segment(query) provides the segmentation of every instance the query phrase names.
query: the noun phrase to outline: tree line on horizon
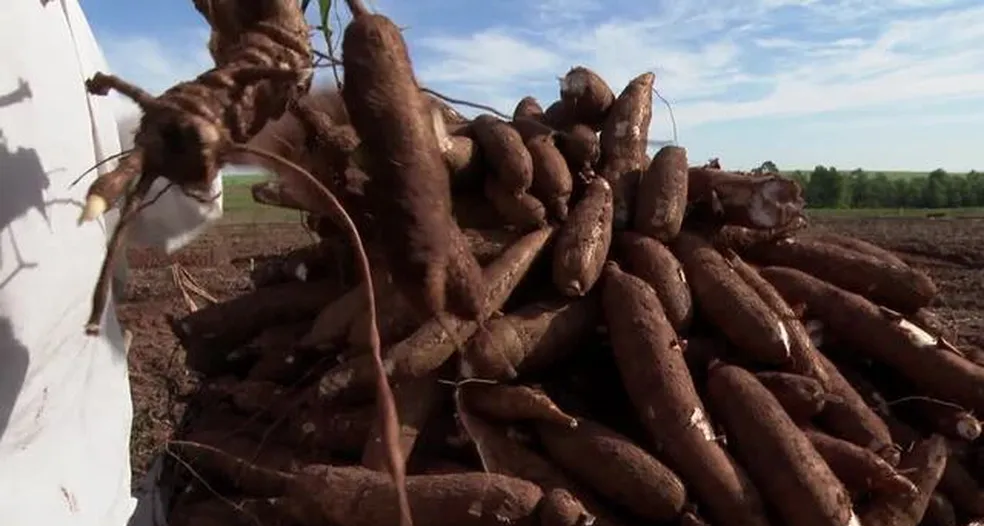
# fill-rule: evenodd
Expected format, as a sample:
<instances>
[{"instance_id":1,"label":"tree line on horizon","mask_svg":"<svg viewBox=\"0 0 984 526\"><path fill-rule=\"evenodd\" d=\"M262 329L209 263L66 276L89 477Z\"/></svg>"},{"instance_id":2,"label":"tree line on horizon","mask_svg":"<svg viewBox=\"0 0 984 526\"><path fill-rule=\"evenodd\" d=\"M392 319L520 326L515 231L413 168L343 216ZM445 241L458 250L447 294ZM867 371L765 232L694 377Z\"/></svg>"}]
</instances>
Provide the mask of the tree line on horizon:
<instances>
[{"instance_id":1,"label":"tree line on horizon","mask_svg":"<svg viewBox=\"0 0 984 526\"><path fill-rule=\"evenodd\" d=\"M929 209L975 207L984 207L984 174L973 170L965 174L951 174L940 168L933 171L924 176L904 177L889 177L885 172L869 172L859 168L849 171L841 171L834 167L817 165L812 172L800 170L785 172L786 176L795 180L802 186L808 208L850 209L855 208L924 208ZM773 161L767 161L753 171L760 173L781 173Z\"/></svg>"}]
</instances>

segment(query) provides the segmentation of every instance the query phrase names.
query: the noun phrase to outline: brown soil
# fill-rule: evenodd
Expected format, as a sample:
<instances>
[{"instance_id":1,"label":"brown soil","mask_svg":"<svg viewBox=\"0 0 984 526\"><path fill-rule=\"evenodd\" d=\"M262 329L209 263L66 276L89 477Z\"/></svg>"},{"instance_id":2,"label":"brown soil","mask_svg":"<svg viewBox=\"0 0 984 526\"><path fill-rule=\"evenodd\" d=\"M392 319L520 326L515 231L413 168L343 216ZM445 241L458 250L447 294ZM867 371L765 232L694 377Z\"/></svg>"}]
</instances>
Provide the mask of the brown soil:
<instances>
[{"instance_id":1,"label":"brown soil","mask_svg":"<svg viewBox=\"0 0 984 526\"><path fill-rule=\"evenodd\" d=\"M131 446L134 483L162 444L169 438L176 422L180 421L184 408L183 397L194 388L194 379L187 372L184 365L184 354L170 328L169 317L180 317L190 310L173 280L171 265L177 263L184 267L203 288L220 301L236 296L253 287L249 277L251 267L263 259L312 242L310 234L299 224L274 224L222 225L209 232L191 246L170 257L152 250L133 248L129 252L130 277L118 311L121 322L133 335L129 356L134 413ZM204 306L206 301L196 297L197 305Z\"/></svg>"},{"instance_id":2,"label":"brown soil","mask_svg":"<svg viewBox=\"0 0 984 526\"><path fill-rule=\"evenodd\" d=\"M959 343L984 348L984 219L925 218L881 218L877 219L829 219L815 222L816 228L826 229L864 239L899 253L906 262L929 273L937 284L941 293L932 309L956 334Z\"/></svg>"},{"instance_id":3,"label":"brown soil","mask_svg":"<svg viewBox=\"0 0 984 526\"><path fill-rule=\"evenodd\" d=\"M251 266L271 256L312 242L312 238L299 223L225 225L217 227L193 245L171 258L145 250L132 249L130 253L131 275L119 312L122 323L134 336L130 356L134 415L132 444L134 483L146 468L148 462L171 433L184 409L182 397L193 389L194 381L184 368L184 355L170 329L168 317L185 315L189 308L172 279L171 263L178 262L212 295L220 301L238 295L252 287L249 277ZM827 219L815 221L815 227L859 237L900 253L905 260L929 273L940 286L942 296L934 310L958 334L958 344L984 346L984 219L952 219L895 218L891 219Z\"/></svg>"}]
</instances>

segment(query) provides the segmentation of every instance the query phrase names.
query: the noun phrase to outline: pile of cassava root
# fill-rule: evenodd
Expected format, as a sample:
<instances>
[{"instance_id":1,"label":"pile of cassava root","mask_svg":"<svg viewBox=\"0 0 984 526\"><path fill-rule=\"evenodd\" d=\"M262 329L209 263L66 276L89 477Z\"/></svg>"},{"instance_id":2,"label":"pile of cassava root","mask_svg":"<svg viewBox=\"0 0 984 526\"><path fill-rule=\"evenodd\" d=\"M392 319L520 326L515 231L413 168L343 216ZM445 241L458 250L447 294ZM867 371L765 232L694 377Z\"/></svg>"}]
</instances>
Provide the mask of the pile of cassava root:
<instances>
[{"instance_id":1,"label":"pile of cassava root","mask_svg":"<svg viewBox=\"0 0 984 526\"><path fill-rule=\"evenodd\" d=\"M969 525L984 515L984 458L977 414L984 413L984 361L979 350L955 348L928 309L938 291L929 278L888 251L856 239L806 229L800 187L784 177L724 171L716 160L692 167L683 148L671 145L647 155L655 75L642 73L617 94L592 70L576 66L563 77L558 100L544 109L532 97L520 100L511 119L485 114L469 120L418 86L398 26L350 0L353 19L343 34L341 90L294 92L302 73L216 82L226 90L210 109L188 103L146 103L142 149L160 149L139 177L165 176L181 185L207 182L216 163L232 161L264 165L279 176L252 188L257 202L302 210L322 240L256 269L257 290L173 320L190 368L202 377L179 438L166 447L180 491L173 501L170 525L392 526L712 524L723 526L864 526ZM255 42L221 37L253 26L261 37L291 33L275 21L301 16L294 1L208 2L214 42ZM247 91L268 108L263 126L237 134L200 115L231 115ZM266 6L267 19L239 15L226 25L218 15L249 4ZM207 156L194 160L208 125L219 131ZM171 133L160 117L196 124ZM174 166L164 154L177 148Z\"/></svg>"}]
</instances>

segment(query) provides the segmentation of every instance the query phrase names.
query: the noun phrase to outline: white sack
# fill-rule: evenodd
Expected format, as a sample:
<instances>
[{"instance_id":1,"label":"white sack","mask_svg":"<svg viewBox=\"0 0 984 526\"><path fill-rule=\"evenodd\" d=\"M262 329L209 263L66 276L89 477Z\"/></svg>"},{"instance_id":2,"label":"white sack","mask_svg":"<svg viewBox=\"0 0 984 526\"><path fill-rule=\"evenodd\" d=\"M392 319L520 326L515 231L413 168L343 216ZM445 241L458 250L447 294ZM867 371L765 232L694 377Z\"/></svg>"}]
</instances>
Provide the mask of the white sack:
<instances>
[{"instance_id":1,"label":"white sack","mask_svg":"<svg viewBox=\"0 0 984 526\"><path fill-rule=\"evenodd\" d=\"M135 506L130 493L129 443L132 408L121 332L114 313L104 317L102 337L86 337L83 330L108 235L101 220L76 226L90 176L70 190L69 183L94 163L120 150L117 128L108 98L86 96L83 81L97 71L108 70L76 0L1 0L0 5L0 225L0 525L125 526ZM207 208L176 192L152 207L134 230L138 242L174 250L190 241L203 227L203 221L221 216L221 198Z\"/></svg>"}]
</instances>

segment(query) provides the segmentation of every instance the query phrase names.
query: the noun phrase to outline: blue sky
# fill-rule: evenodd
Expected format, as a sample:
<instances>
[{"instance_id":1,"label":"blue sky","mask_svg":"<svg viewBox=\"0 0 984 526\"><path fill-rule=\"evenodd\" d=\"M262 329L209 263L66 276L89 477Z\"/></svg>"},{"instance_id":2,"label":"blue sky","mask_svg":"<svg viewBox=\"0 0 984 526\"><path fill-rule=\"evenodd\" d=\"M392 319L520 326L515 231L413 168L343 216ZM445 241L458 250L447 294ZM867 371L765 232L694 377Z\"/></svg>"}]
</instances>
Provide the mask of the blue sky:
<instances>
[{"instance_id":1,"label":"blue sky","mask_svg":"<svg viewBox=\"0 0 984 526\"><path fill-rule=\"evenodd\" d=\"M657 73L657 90L673 104L680 144L688 149L692 164L718 156L726 167L750 168L769 158L782 168L809 168L819 163L850 169L857 167L874 170L984 170L984 4L978 0L706 0L640 2L629 0L413 0L368 0L367 5L391 17L404 31L420 82L449 96L485 103L509 114L520 97L533 94L545 106L558 97L558 78L574 65L586 65L601 74L618 93L631 77L648 70ZM136 2L126 0L80 0L113 72L156 92L211 65L205 47L209 31L190 1ZM662 140L672 138L669 114L656 102L649 138ZM133 110L120 102L120 115ZM349 15L343 7L339 13L343 23Z\"/></svg>"}]
</instances>

